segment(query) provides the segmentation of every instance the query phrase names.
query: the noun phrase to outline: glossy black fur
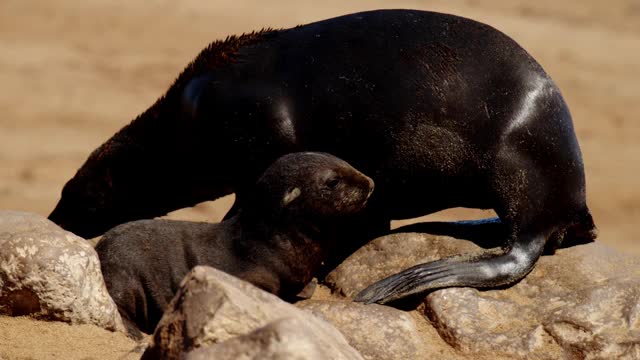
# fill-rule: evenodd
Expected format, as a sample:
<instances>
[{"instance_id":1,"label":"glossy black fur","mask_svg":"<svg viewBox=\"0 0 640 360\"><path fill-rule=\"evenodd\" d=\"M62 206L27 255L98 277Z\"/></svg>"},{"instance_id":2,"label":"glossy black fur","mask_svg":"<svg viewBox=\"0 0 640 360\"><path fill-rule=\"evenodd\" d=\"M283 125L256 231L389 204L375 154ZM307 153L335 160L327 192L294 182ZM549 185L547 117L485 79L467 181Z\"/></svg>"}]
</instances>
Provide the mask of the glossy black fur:
<instances>
[{"instance_id":1,"label":"glossy black fur","mask_svg":"<svg viewBox=\"0 0 640 360\"><path fill-rule=\"evenodd\" d=\"M236 191L239 200L264 168L281 154L300 150L325 151L341 157L374 179L378 191L372 198L364 224L377 227L393 219L413 217L452 207L495 209L507 237L501 241L507 251L503 257L451 263L436 271L428 268L425 283L411 285L415 291L452 285L491 286L515 281L530 271L549 237L558 243L564 236L593 238L594 226L586 204L583 162L569 111L559 91L540 65L510 38L490 26L457 16L410 10L381 10L347 15L286 30L260 32L212 44L190 65L162 99L99 149L91 157L65 187L61 200L49 218L84 237L96 235L121 222L153 216ZM385 301L399 295L390 283L358 299L364 301Z\"/></svg>"},{"instance_id":2,"label":"glossy black fur","mask_svg":"<svg viewBox=\"0 0 640 360\"><path fill-rule=\"evenodd\" d=\"M335 232L341 231L340 222L363 209L373 189L373 181L342 161L328 154L310 153L294 153L281 157L262 175L234 217L217 224L164 220L140 220L118 226L106 233L96 247L107 287L126 322L135 324L143 332L151 334L185 275L196 265L209 265L234 275L285 299L291 299L303 289L335 246Z\"/></svg>"}]
</instances>

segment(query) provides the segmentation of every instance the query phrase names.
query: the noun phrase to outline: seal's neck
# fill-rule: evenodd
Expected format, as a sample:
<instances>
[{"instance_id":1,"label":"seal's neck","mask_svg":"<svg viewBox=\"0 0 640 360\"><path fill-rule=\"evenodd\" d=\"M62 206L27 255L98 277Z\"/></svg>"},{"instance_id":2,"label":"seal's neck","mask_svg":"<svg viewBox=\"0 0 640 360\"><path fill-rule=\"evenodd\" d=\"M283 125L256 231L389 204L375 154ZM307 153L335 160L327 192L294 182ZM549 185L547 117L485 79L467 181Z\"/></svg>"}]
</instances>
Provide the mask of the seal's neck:
<instances>
[{"instance_id":1,"label":"seal's neck","mask_svg":"<svg viewBox=\"0 0 640 360\"><path fill-rule=\"evenodd\" d=\"M213 200L234 191L224 181L223 176L225 169L221 169L214 163L203 166L203 152L194 145L194 132L180 110L179 99L173 92L169 92L146 111L117 133L97 150L88 161L94 162L99 167L109 167L113 175L113 192L121 195L121 203L116 205L120 212L128 213L127 220L160 216L176 209L191 206L206 200Z\"/></svg>"},{"instance_id":2,"label":"seal's neck","mask_svg":"<svg viewBox=\"0 0 640 360\"><path fill-rule=\"evenodd\" d=\"M241 210L236 216L228 220L236 222L242 233L240 244L234 244L234 246L241 246L242 257L254 259L280 279L281 289L286 289L295 292L292 294L278 294L286 296L294 296L316 275L328 256L332 246L334 232L327 228L302 219L290 219L285 216L279 219L268 215L261 217Z\"/></svg>"}]
</instances>

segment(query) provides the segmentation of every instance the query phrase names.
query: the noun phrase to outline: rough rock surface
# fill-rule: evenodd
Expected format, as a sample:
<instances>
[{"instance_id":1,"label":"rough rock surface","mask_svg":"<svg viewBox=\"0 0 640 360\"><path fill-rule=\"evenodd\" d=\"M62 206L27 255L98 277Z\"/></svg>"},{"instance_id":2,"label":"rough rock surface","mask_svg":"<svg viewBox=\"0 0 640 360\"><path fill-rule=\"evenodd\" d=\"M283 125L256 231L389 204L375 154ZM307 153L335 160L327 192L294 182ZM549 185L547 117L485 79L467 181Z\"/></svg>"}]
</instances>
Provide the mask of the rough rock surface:
<instances>
[{"instance_id":1,"label":"rough rock surface","mask_svg":"<svg viewBox=\"0 0 640 360\"><path fill-rule=\"evenodd\" d=\"M381 237L367 244L352 255L326 277L325 281L333 291L348 297L352 297L372 283L378 280L394 274L420 263L436 260L444 257L466 253L477 253L483 250L471 242L454 239L449 237L415 233L401 233Z\"/></svg>"},{"instance_id":2,"label":"rough rock surface","mask_svg":"<svg viewBox=\"0 0 640 360\"><path fill-rule=\"evenodd\" d=\"M574 359L607 358L640 359L640 259L625 256L597 243L559 250L555 255L542 257L531 274L515 285L504 289L482 291L468 288L454 288L435 291L428 295L418 309L428 318L445 341L464 354L507 356L517 358L567 358ZM352 296L370 283L410 266L445 256L483 250L468 242L445 237L438 237L420 234L398 234L377 239L346 260L328 279L336 291Z\"/></svg>"},{"instance_id":3,"label":"rough rock surface","mask_svg":"<svg viewBox=\"0 0 640 360\"><path fill-rule=\"evenodd\" d=\"M426 312L444 337L455 347L469 351L487 351L499 347L505 353L521 355L536 354L546 357L555 357L559 355L578 358L617 358L640 359L640 261L620 255L601 245L592 244L563 250L554 256L543 257L534 272L518 284L505 290L480 291L473 289L446 289L429 295L426 300Z\"/></svg>"},{"instance_id":4,"label":"rough rock surface","mask_svg":"<svg viewBox=\"0 0 640 360\"><path fill-rule=\"evenodd\" d=\"M0 313L14 316L29 315L39 319L64 321L74 324L92 324L111 330L125 330L115 304L109 295L103 279L97 254L91 246L83 239L63 230L48 220L38 215L12 211L0 211Z\"/></svg>"},{"instance_id":5,"label":"rough rock surface","mask_svg":"<svg viewBox=\"0 0 640 360\"><path fill-rule=\"evenodd\" d=\"M300 318L284 318L270 323L248 334L233 338L216 345L199 348L185 355L185 360L194 360L217 359L224 360L247 359L298 359L315 360L338 359L363 359L351 350L346 352L332 345L333 335L312 326L306 321Z\"/></svg>"},{"instance_id":6,"label":"rough rock surface","mask_svg":"<svg viewBox=\"0 0 640 360\"><path fill-rule=\"evenodd\" d=\"M326 322L281 300L275 296L259 289L248 283L211 267L197 266L184 279L181 286L154 332L152 344L142 357L147 359L164 358L175 359L199 347L216 344L235 337L245 335L274 321L278 321L284 318L293 318L306 323L311 330L307 334L321 334L316 337L316 346L320 346L326 354L342 354L335 359L359 359L363 358L347 342L339 331ZM272 335L263 335L275 329L289 335L290 323L276 324L253 337L253 339ZM236 341L255 341L250 337Z\"/></svg>"},{"instance_id":7,"label":"rough rock surface","mask_svg":"<svg viewBox=\"0 0 640 360\"><path fill-rule=\"evenodd\" d=\"M397 360L432 358L443 357L442 349L447 352L446 358L454 358L454 353L433 329L425 329L426 321L416 316L415 312L411 313L395 309L391 307L374 304L370 305L365 305L348 301L316 300L308 300L295 304L300 308L307 310L315 315L328 321L341 331L351 346L358 350L365 359Z\"/></svg>"},{"instance_id":8,"label":"rough rock surface","mask_svg":"<svg viewBox=\"0 0 640 360\"><path fill-rule=\"evenodd\" d=\"M187 277L155 332L152 346L145 352L144 358L177 358L185 356L189 359L275 358L280 359L411 359L415 358L490 359L524 358L529 359L640 359L640 259L625 256L597 243L559 250L555 255L542 257L530 275L511 287L484 291L468 288L454 288L435 291L410 303L418 311L403 311L387 306L358 304L336 298L335 293L351 296L375 281L414 265L452 255L478 253L484 250L467 241L423 234L396 234L377 239L354 254L326 278L335 294L303 301L293 306L236 278L208 267L197 267ZM123 330L122 321L104 285L97 256L89 243L39 216L18 212L0 211L0 314L19 315L29 314L35 318L94 324L103 328Z\"/></svg>"}]
</instances>

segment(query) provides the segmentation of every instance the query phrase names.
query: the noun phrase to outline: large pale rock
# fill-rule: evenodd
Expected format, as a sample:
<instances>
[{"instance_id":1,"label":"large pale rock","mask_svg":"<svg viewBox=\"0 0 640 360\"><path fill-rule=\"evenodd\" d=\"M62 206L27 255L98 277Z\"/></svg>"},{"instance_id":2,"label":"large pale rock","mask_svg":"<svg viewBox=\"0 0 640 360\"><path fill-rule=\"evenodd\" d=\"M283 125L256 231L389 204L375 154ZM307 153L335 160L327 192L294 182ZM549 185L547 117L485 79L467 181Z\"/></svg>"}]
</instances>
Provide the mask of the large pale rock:
<instances>
[{"instance_id":1,"label":"large pale rock","mask_svg":"<svg viewBox=\"0 0 640 360\"><path fill-rule=\"evenodd\" d=\"M199 360L214 359L225 360L248 359L277 359L281 360L296 359L316 360L339 359L362 359L350 349L345 352L345 348L333 346L334 339L333 334L325 332L323 328L310 326L308 322L299 318L285 318L270 323L246 335L236 337L216 345L199 348L187 354L185 360Z\"/></svg>"},{"instance_id":2,"label":"large pale rock","mask_svg":"<svg viewBox=\"0 0 640 360\"><path fill-rule=\"evenodd\" d=\"M437 358L445 357L449 359L455 358L454 352L439 336L432 328L428 330L426 321L415 314L376 304L366 305L345 301L317 300L308 300L295 304L300 308L310 311L315 315L328 321L343 333L348 342L366 359L394 360Z\"/></svg>"},{"instance_id":3,"label":"large pale rock","mask_svg":"<svg viewBox=\"0 0 640 360\"><path fill-rule=\"evenodd\" d=\"M640 359L640 261L616 253L600 244L590 244L561 250L554 255L541 258L534 271L518 284L503 290L479 291L475 289L445 289L429 295L426 300L426 313L446 340L455 347L468 352L493 351L530 358L558 358L562 357L585 359Z\"/></svg>"},{"instance_id":4,"label":"large pale rock","mask_svg":"<svg viewBox=\"0 0 640 360\"><path fill-rule=\"evenodd\" d=\"M432 292L418 309L428 318L444 340L462 353L477 356L493 355L506 357L535 359L568 358L617 358L640 359L640 259L625 256L597 243L560 249L555 255L542 257L532 272L518 284L504 289L481 291L469 288L452 288ZM352 296L371 283L416 264L452 255L485 251L467 241L421 234L398 234L377 239L358 251L328 276L330 285L340 293Z\"/></svg>"},{"instance_id":5,"label":"large pale rock","mask_svg":"<svg viewBox=\"0 0 640 360\"><path fill-rule=\"evenodd\" d=\"M83 239L63 230L48 220L38 215L12 211L0 211L0 314L17 315L30 315L36 318L63 321L76 324L93 324L111 330L125 330L115 304L109 295L103 279L97 254L91 246Z\"/></svg>"},{"instance_id":6,"label":"large pale rock","mask_svg":"<svg viewBox=\"0 0 640 360\"><path fill-rule=\"evenodd\" d=\"M274 321L286 318L293 318L304 322L316 334L320 334L317 345L322 347L324 352L331 354L343 354L335 359L361 359L362 357L351 347L340 333L328 323L246 282L211 267L197 266L187 275L154 332L152 344L143 357L149 359L160 358L177 359L184 353L200 347L216 344L235 337L245 335Z\"/></svg>"}]
</instances>

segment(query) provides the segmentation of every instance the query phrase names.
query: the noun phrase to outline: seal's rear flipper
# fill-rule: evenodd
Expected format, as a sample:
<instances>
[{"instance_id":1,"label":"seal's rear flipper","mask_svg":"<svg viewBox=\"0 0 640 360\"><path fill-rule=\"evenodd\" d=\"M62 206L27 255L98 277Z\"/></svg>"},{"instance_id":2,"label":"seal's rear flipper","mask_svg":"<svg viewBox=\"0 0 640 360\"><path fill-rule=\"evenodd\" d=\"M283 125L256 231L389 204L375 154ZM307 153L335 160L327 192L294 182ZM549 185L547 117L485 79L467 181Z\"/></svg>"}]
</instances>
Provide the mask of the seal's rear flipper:
<instances>
[{"instance_id":1,"label":"seal's rear flipper","mask_svg":"<svg viewBox=\"0 0 640 360\"><path fill-rule=\"evenodd\" d=\"M509 251L499 254L488 252L478 257L472 258L467 258L460 256L448 258L415 266L400 273L374 283L355 296L354 301L368 303L384 303L425 291L448 287L494 287L513 283L521 279L533 269L535 263L543 251L545 240L542 234L530 237L521 237Z\"/></svg>"}]
</instances>

